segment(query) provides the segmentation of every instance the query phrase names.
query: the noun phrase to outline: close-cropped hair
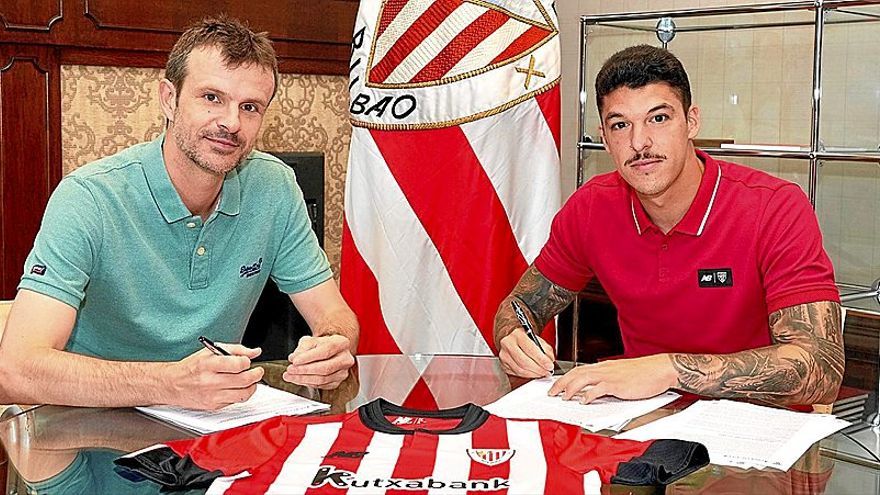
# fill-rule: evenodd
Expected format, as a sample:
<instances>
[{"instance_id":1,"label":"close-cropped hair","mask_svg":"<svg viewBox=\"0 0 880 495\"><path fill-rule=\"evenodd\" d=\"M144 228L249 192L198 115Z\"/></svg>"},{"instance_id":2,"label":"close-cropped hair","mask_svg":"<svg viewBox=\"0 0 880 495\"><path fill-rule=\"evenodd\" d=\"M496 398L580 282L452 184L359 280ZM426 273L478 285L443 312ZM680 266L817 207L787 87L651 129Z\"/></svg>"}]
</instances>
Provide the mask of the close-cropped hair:
<instances>
[{"instance_id":1,"label":"close-cropped hair","mask_svg":"<svg viewBox=\"0 0 880 495\"><path fill-rule=\"evenodd\" d=\"M690 109L692 101L691 91L688 76L680 61L671 53L667 50L649 45L637 45L622 50L614 54L605 62L597 75L595 84L596 98L599 113L601 117L603 106L603 100L606 95L623 86L633 89L640 88L653 83L667 83L679 97L685 112Z\"/></svg>"},{"instance_id":2,"label":"close-cropped hair","mask_svg":"<svg viewBox=\"0 0 880 495\"><path fill-rule=\"evenodd\" d=\"M173 84L179 97L184 80L187 75L188 56L195 48L214 47L220 50L226 68L234 69L243 66L255 65L271 71L274 79L273 98L278 87L279 75L276 54L267 32L253 32L247 24L237 19L221 14L222 15L205 17L189 26L172 48L165 68L165 78Z\"/></svg>"}]
</instances>

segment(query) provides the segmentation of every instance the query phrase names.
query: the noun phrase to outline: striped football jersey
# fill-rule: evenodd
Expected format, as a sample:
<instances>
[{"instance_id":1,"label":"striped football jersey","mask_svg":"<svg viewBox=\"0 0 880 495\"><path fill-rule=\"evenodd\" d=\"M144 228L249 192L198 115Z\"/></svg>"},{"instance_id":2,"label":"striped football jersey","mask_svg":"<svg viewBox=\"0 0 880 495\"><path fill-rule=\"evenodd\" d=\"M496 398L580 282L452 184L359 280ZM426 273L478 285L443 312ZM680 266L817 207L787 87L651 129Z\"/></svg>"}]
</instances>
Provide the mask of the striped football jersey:
<instances>
[{"instance_id":1,"label":"striped football jersey","mask_svg":"<svg viewBox=\"0 0 880 495\"><path fill-rule=\"evenodd\" d=\"M575 494L598 493L602 484L655 485L669 483L709 463L704 445L681 440L631 441L610 438L584 432L578 427L549 420L520 420L499 418L472 404L440 411L420 411L402 408L379 398L348 414L319 417L276 417L262 422L201 437L170 442L125 455L114 462L171 489L209 487L207 494L437 494L441 493L546 494Z\"/></svg>"}]
</instances>

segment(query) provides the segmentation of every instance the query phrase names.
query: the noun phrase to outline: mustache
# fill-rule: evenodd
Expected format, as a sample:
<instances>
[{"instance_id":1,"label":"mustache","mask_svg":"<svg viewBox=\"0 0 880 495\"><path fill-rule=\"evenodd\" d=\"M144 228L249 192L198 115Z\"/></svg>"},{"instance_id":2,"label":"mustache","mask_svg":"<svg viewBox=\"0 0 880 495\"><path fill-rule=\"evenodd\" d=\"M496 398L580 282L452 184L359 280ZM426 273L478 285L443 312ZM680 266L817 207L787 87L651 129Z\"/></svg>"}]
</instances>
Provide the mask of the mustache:
<instances>
[{"instance_id":1,"label":"mustache","mask_svg":"<svg viewBox=\"0 0 880 495\"><path fill-rule=\"evenodd\" d=\"M237 134L221 131L216 132L207 132L203 133L203 137L218 139L229 141L237 145L241 145L240 139Z\"/></svg>"},{"instance_id":2,"label":"mustache","mask_svg":"<svg viewBox=\"0 0 880 495\"><path fill-rule=\"evenodd\" d=\"M667 158L665 155L655 154L648 152L644 152L642 153L638 153L629 159L625 161L625 166L628 166L638 161L644 160L648 160L657 159L664 160Z\"/></svg>"}]
</instances>

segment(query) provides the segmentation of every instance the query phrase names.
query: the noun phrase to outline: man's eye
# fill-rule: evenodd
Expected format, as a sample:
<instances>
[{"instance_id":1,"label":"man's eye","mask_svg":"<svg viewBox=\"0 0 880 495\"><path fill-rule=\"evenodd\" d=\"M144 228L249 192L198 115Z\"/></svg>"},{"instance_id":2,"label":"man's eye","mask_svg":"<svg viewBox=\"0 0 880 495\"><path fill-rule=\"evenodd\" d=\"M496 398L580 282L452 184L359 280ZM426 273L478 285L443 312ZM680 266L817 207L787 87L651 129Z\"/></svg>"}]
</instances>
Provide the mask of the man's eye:
<instances>
[{"instance_id":1,"label":"man's eye","mask_svg":"<svg viewBox=\"0 0 880 495\"><path fill-rule=\"evenodd\" d=\"M611 124L610 128L613 130L618 130L622 129L626 127L626 123L624 122L616 122L612 124Z\"/></svg>"},{"instance_id":2,"label":"man's eye","mask_svg":"<svg viewBox=\"0 0 880 495\"><path fill-rule=\"evenodd\" d=\"M204 97L207 101L212 102L219 102L219 98L218 96L214 94L209 93L204 95Z\"/></svg>"},{"instance_id":3,"label":"man's eye","mask_svg":"<svg viewBox=\"0 0 880 495\"><path fill-rule=\"evenodd\" d=\"M258 112L258 108L256 105L252 104L246 104L242 106L242 109L246 111L247 112Z\"/></svg>"},{"instance_id":4,"label":"man's eye","mask_svg":"<svg viewBox=\"0 0 880 495\"><path fill-rule=\"evenodd\" d=\"M664 114L658 114L651 117L650 121L656 123L661 123L666 121L669 120L669 116Z\"/></svg>"}]
</instances>

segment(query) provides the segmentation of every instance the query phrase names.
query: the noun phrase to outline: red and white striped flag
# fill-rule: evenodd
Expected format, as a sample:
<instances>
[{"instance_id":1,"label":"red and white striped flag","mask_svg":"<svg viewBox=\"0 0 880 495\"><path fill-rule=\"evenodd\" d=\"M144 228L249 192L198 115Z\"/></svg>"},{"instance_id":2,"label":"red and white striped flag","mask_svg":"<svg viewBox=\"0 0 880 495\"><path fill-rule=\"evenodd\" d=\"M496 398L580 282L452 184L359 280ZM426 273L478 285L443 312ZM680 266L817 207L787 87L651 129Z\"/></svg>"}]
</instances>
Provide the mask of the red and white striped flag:
<instances>
[{"instance_id":1,"label":"red and white striped flag","mask_svg":"<svg viewBox=\"0 0 880 495\"><path fill-rule=\"evenodd\" d=\"M551 219L559 207L559 85L560 64L557 21L552 0L362 0L356 23L351 64L350 109L353 131L345 194L345 218L342 247L341 290L361 322L359 353L435 353L494 354L492 330L495 311L548 238Z\"/></svg>"}]
</instances>

